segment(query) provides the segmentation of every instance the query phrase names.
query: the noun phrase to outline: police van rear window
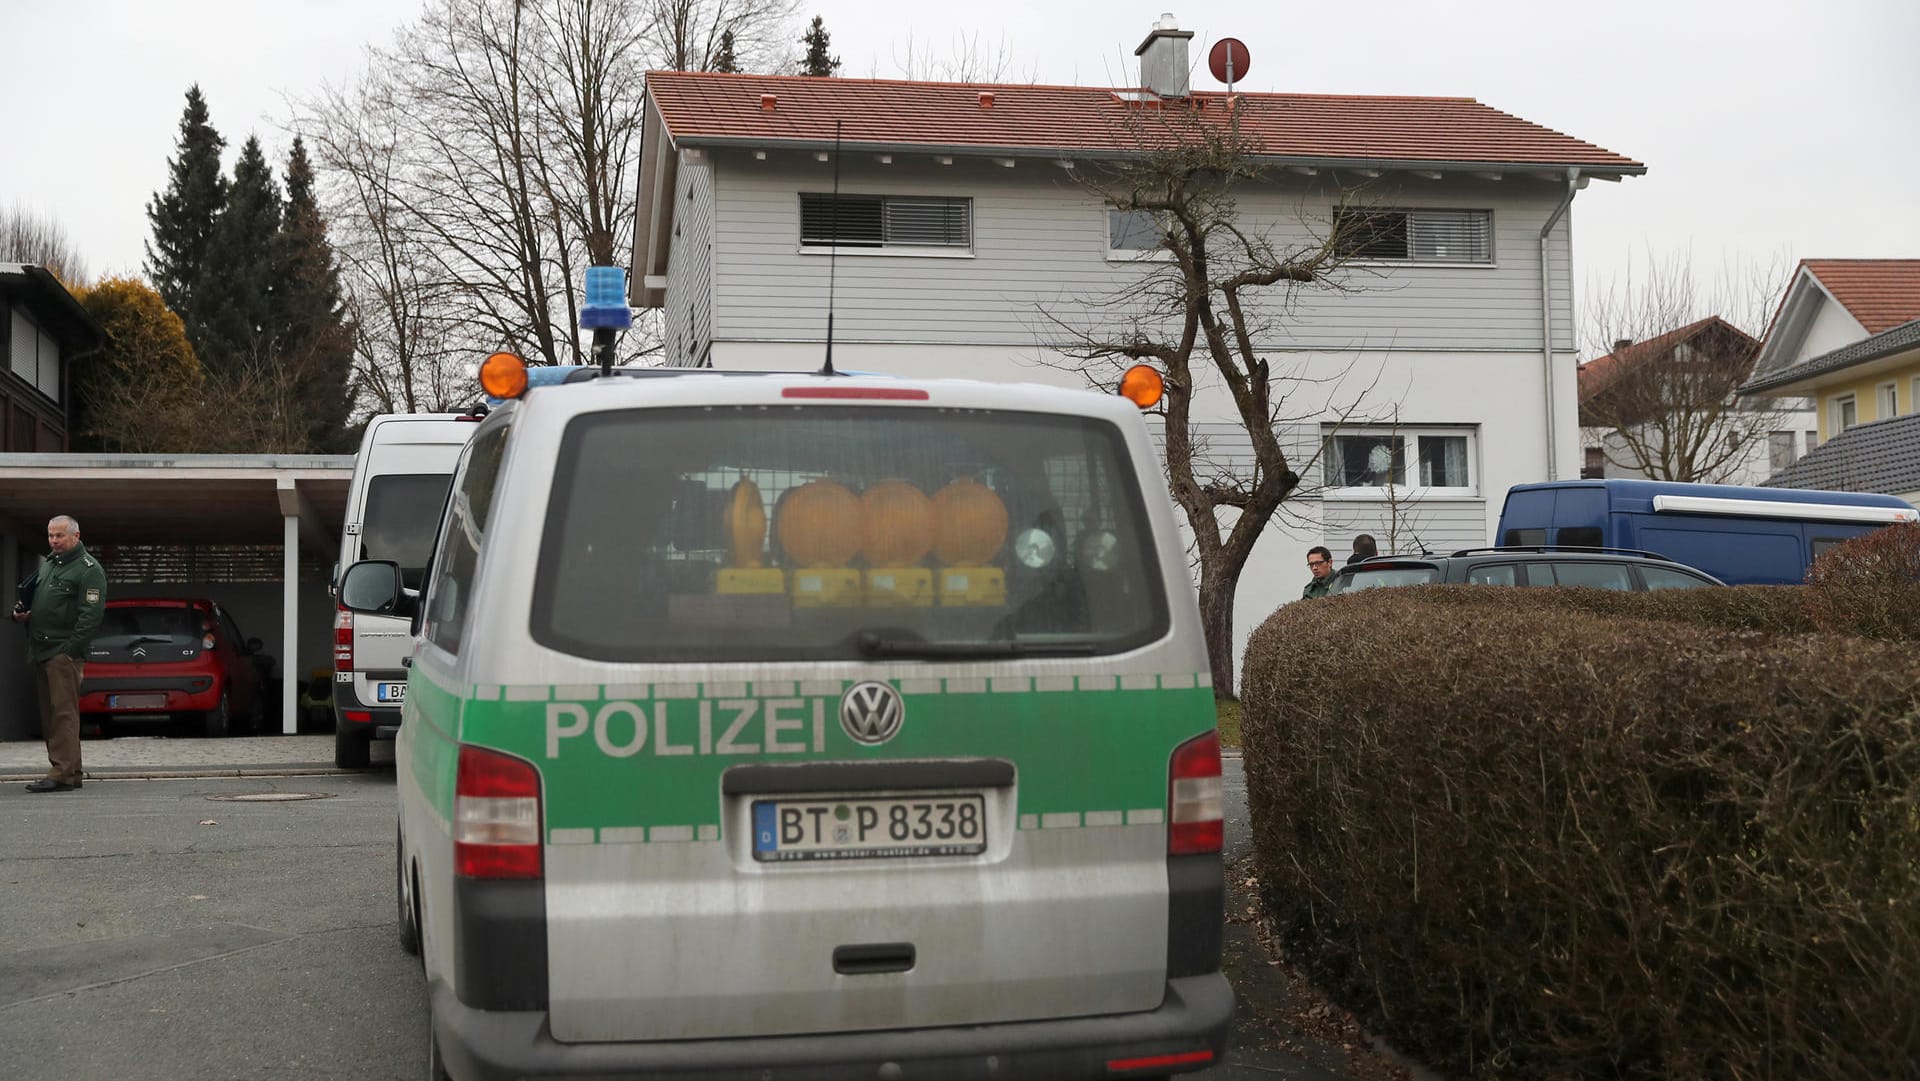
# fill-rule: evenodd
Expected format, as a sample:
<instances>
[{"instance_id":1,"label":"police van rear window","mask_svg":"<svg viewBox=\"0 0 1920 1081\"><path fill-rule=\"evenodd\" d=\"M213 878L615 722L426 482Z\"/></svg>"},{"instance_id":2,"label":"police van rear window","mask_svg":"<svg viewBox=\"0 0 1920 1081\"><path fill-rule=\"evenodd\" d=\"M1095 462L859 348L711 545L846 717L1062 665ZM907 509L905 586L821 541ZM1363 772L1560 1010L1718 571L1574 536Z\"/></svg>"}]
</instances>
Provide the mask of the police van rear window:
<instances>
[{"instance_id":1,"label":"police van rear window","mask_svg":"<svg viewBox=\"0 0 1920 1081\"><path fill-rule=\"evenodd\" d=\"M424 474L388 474L372 477L368 485L361 533L362 559L391 560L401 564L410 586L418 587L417 578L431 556L435 531L451 482L451 473Z\"/></svg>"},{"instance_id":2,"label":"police van rear window","mask_svg":"<svg viewBox=\"0 0 1920 1081\"><path fill-rule=\"evenodd\" d=\"M685 662L883 658L958 660L1103 654L1134 648L1166 633L1167 607L1140 489L1119 430L1104 421L1039 413L860 406L754 406L591 413L573 420L563 435L536 576L531 631L537 642L574 655L613 661Z\"/></svg>"}]
</instances>

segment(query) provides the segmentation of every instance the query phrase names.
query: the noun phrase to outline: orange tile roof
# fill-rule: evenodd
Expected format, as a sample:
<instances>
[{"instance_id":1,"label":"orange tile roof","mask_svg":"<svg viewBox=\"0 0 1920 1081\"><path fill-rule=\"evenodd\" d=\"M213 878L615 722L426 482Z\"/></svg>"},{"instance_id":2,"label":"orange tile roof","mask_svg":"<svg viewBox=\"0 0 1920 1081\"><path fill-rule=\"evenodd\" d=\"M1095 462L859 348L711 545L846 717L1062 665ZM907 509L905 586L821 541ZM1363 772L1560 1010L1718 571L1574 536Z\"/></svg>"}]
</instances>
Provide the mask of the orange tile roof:
<instances>
[{"instance_id":1,"label":"orange tile roof","mask_svg":"<svg viewBox=\"0 0 1920 1081\"><path fill-rule=\"evenodd\" d=\"M1871 336L1920 317L1920 259L1807 259L1801 263L1839 303L1848 310Z\"/></svg>"},{"instance_id":2,"label":"orange tile roof","mask_svg":"<svg viewBox=\"0 0 1920 1081\"><path fill-rule=\"evenodd\" d=\"M1633 344L1616 352L1586 362L1577 369L1578 401L1586 402L1624 376L1653 360L1665 356L1679 345L1712 328L1717 328L1724 333L1743 351L1750 353L1758 350L1760 342L1717 316L1711 316Z\"/></svg>"},{"instance_id":3,"label":"orange tile roof","mask_svg":"<svg viewBox=\"0 0 1920 1081\"><path fill-rule=\"evenodd\" d=\"M647 74L647 87L674 142L695 145L720 142L832 144L838 120L842 142L859 145L1021 151L1100 152L1135 148L1126 118L1150 107L1123 101L1114 90L1092 87L950 83L653 71ZM1645 172L1639 162L1465 98L1239 93L1243 129L1267 155L1304 160L1447 164L1575 166L1616 174ZM1207 115L1226 116L1224 92L1197 92L1188 99Z\"/></svg>"}]
</instances>

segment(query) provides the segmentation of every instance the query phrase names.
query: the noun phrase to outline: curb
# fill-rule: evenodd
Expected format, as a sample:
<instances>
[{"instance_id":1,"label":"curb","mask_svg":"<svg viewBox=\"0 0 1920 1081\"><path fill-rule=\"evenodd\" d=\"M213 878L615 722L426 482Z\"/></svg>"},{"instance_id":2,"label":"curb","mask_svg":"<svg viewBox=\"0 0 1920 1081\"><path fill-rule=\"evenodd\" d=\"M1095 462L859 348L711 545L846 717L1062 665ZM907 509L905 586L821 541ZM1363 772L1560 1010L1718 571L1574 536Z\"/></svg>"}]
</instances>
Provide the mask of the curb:
<instances>
[{"instance_id":1,"label":"curb","mask_svg":"<svg viewBox=\"0 0 1920 1081\"><path fill-rule=\"evenodd\" d=\"M243 767L111 767L100 770L85 770L83 781L126 780L305 776L342 775L371 772L367 770L344 769L321 763L266 765ZM0 773L0 783L30 782L42 778L44 771L32 773Z\"/></svg>"}]
</instances>

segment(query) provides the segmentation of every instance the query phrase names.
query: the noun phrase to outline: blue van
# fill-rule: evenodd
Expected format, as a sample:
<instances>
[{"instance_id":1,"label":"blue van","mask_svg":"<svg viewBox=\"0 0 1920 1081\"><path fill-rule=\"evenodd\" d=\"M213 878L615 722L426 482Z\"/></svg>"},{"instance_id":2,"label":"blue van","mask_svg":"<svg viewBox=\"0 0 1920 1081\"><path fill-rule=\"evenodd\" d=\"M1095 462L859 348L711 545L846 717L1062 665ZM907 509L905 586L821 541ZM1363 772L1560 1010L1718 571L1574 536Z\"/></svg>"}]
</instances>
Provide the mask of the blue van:
<instances>
[{"instance_id":1,"label":"blue van","mask_svg":"<svg viewBox=\"0 0 1920 1081\"><path fill-rule=\"evenodd\" d=\"M1920 520L1920 511L1897 497L1879 494L1617 479L1522 484L1509 489L1496 532L1497 543L1508 546L1557 545L1627 548L1653 552L1707 572L1731 584L1800 584L1811 561L1833 546L1887 524Z\"/></svg>"}]
</instances>

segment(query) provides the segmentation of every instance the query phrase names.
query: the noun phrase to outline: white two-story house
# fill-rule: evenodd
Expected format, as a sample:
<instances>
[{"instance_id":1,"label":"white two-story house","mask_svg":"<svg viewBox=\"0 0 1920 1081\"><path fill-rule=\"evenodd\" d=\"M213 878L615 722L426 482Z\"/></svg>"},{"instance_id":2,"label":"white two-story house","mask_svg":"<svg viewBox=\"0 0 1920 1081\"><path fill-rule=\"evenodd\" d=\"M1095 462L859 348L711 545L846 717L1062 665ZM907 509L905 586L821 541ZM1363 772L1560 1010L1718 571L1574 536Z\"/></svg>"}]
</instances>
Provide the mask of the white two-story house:
<instances>
[{"instance_id":1,"label":"white two-story house","mask_svg":"<svg viewBox=\"0 0 1920 1081\"><path fill-rule=\"evenodd\" d=\"M634 303L664 309L666 364L803 370L820 367L832 285L835 365L841 369L1085 386L1086 377L1063 362L1061 324L1098 317L1098 302L1139 277L1157 242L1155 230L1112 210L1083 182L1090 164L1130 153L1127 112L1164 106L1228 109L1224 92L1189 87L1188 32L1158 27L1140 47L1142 87L1122 89L657 72L648 74L633 272ZM1242 129L1255 143L1266 177L1238 198L1242 226L1284 242L1323 236L1335 215L1365 206L1369 238L1331 288L1311 287L1258 313L1283 436L1303 485L1274 521L1242 578L1236 605L1236 641L1303 587L1307 547L1324 543L1343 560L1356 533L1373 532L1384 552L1486 545L1510 484L1580 475L1569 221L1572 201L1588 183L1644 173L1641 163L1468 99L1235 93ZM1195 402L1199 433L1223 469L1251 454L1223 394L1202 389Z\"/></svg>"}]
</instances>

